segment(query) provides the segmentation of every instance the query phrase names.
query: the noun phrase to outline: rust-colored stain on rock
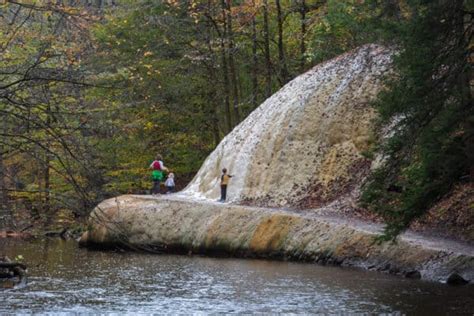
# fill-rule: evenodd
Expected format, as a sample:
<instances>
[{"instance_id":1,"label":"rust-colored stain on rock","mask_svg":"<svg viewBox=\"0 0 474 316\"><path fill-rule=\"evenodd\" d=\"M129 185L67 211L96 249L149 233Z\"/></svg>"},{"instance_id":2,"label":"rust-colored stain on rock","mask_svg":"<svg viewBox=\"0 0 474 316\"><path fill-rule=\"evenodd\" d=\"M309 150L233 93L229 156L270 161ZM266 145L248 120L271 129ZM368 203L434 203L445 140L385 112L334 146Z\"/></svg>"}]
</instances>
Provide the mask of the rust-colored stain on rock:
<instances>
[{"instance_id":1,"label":"rust-colored stain on rock","mask_svg":"<svg viewBox=\"0 0 474 316\"><path fill-rule=\"evenodd\" d=\"M290 229L302 220L288 215L276 214L264 218L257 227L251 239L249 247L251 251L258 252L271 252L279 249L287 236Z\"/></svg>"},{"instance_id":2,"label":"rust-colored stain on rock","mask_svg":"<svg viewBox=\"0 0 474 316\"><path fill-rule=\"evenodd\" d=\"M204 244L206 248L211 248L217 244L218 243L222 241L220 234L221 233L225 231L229 230L234 223L228 220L227 216L223 215L219 215L214 219L208 227L207 230Z\"/></svg>"}]
</instances>

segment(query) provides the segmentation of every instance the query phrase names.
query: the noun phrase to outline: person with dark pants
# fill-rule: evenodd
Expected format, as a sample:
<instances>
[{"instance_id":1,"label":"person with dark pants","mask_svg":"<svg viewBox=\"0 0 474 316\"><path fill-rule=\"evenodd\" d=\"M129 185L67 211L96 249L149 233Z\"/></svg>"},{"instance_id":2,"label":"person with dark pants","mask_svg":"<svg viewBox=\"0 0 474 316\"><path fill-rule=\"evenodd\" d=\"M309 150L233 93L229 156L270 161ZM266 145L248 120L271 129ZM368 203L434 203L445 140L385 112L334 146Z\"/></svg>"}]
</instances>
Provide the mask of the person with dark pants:
<instances>
[{"instance_id":1,"label":"person with dark pants","mask_svg":"<svg viewBox=\"0 0 474 316\"><path fill-rule=\"evenodd\" d=\"M227 169L225 168L223 169L222 170L221 181L220 186L221 184L221 197L219 201L221 202L225 202L226 198L227 188L229 181L232 176L227 174Z\"/></svg>"},{"instance_id":2,"label":"person with dark pants","mask_svg":"<svg viewBox=\"0 0 474 316\"><path fill-rule=\"evenodd\" d=\"M221 185L221 197L219 201L222 202L224 202L226 199L227 185Z\"/></svg>"},{"instance_id":3,"label":"person with dark pants","mask_svg":"<svg viewBox=\"0 0 474 316\"><path fill-rule=\"evenodd\" d=\"M160 193L160 184L164 177L163 171L168 171L168 168L165 167L162 160L162 156L158 154L155 160L151 163L150 168L151 170L152 168L152 176L153 186L151 190L151 194L156 194Z\"/></svg>"},{"instance_id":4,"label":"person with dark pants","mask_svg":"<svg viewBox=\"0 0 474 316\"><path fill-rule=\"evenodd\" d=\"M161 193L160 192L161 179L157 178L153 178L152 181L153 181L153 186L151 190L151 194L153 195ZM153 177L153 175L151 176Z\"/></svg>"}]
</instances>

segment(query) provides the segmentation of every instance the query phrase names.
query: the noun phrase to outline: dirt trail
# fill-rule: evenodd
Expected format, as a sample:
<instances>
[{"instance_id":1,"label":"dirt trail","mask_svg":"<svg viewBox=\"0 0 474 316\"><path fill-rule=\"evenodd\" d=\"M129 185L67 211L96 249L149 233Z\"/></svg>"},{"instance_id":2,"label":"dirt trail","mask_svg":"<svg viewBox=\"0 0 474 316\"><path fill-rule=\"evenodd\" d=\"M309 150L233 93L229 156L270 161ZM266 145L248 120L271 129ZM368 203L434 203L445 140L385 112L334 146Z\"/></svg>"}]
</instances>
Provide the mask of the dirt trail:
<instances>
[{"instance_id":1,"label":"dirt trail","mask_svg":"<svg viewBox=\"0 0 474 316\"><path fill-rule=\"evenodd\" d=\"M176 201L195 201L199 203L207 203L211 205L229 205L256 210L263 213L281 213L300 216L298 217L317 219L318 221L325 222L340 226L346 226L356 230L375 235L381 234L383 230L384 225L379 223L372 222L358 218L353 218L346 216L338 216L334 209L332 213L326 208L320 209L300 210L296 210L280 208L263 207L259 207L229 203L225 203L203 198L191 198L187 196L180 196L179 193L171 195L163 195L158 197L143 195L133 195L135 198L144 200L153 199ZM453 239L430 235L408 230L400 235L397 239L410 243L434 250L451 252L474 257L474 244Z\"/></svg>"}]
</instances>

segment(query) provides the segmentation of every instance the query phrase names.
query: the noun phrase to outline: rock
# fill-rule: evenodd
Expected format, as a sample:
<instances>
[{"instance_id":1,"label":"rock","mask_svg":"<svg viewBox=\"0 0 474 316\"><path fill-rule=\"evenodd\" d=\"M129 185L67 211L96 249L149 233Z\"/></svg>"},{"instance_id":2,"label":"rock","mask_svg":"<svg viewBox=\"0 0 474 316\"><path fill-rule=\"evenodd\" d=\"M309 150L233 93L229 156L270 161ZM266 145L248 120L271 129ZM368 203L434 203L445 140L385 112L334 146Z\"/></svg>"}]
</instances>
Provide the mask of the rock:
<instances>
[{"instance_id":1,"label":"rock","mask_svg":"<svg viewBox=\"0 0 474 316\"><path fill-rule=\"evenodd\" d=\"M404 275L406 278L415 279L421 279L421 274L420 272L416 270L411 270L413 271L409 271L404 274Z\"/></svg>"},{"instance_id":2,"label":"rock","mask_svg":"<svg viewBox=\"0 0 474 316\"><path fill-rule=\"evenodd\" d=\"M400 271L399 267L394 267L396 266L392 267L389 269L389 273L392 274L399 274L400 272Z\"/></svg>"},{"instance_id":3,"label":"rock","mask_svg":"<svg viewBox=\"0 0 474 316\"><path fill-rule=\"evenodd\" d=\"M26 284L26 272L27 268L24 264L17 262L12 261L7 257L0 257L0 289L13 288L18 285Z\"/></svg>"},{"instance_id":4,"label":"rock","mask_svg":"<svg viewBox=\"0 0 474 316\"><path fill-rule=\"evenodd\" d=\"M452 273L448 278L446 281L447 284L452 285L463 285L468 283L470 283L461 276L457 273Z\"/></svg>"},{"instance_id":5,"label":"rock","mask_svg":"<svg viewBox=\"0 0 474 316\"><path fill-rule=\"evenodd\" d=\"M302 214L280 210L205 201L197 201L174 196L163 196L159 197L126 195L104 201L91 213L90 228L81 240L81 244L90 247L102 247L124 245L132 249L148 245L164 245L159 250L168 252L219 255L227 254L235 256L299 260L303 259L322 264L344 265L384 271L397 274L401 271L414 271L406 273L407 277L420 277L426 280L441 281L440 276L455 272L462 271L463 276L474 275L474 250L464 245L449 244L451 251L446 252L446 245L439 245L433 240L425 240L420 236L401 236L396 244L389 242L380 244L373 242L380 227L363 225L359 226L339 218L318 217L313 214Z\"/></svg>"}]
</instances>

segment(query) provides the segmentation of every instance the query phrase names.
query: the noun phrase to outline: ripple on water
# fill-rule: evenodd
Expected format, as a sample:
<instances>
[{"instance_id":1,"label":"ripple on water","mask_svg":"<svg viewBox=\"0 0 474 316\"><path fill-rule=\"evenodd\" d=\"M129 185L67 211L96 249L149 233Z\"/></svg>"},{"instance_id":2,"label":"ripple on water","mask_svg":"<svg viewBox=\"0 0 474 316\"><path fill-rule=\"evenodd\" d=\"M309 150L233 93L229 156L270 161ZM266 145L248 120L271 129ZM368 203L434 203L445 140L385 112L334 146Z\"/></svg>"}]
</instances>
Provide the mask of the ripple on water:
<instances>
[{"instance_id":1,"label":"ripple on water","mask_svg":"<svg viewBox=\"0 0 474 316\"><path fill-rule=\"evenodd\" d=\"M79 249L74 242L49 241L47 245L43 241L33 244L10 241L0 245L11 258L21 253L31 268L28 287L22 289L0 292L0 302L9 302L0 304L0 313L43 313L47 312L70 313L150 313L154 312L169 313L187 312L202 313L246 313L251 312L270 313L389 313L394 312L414 314L467 313L474 310L474 305L470 291L472 287L456 287L399 278L379 273L318 266L313 264L303 264L257 260L223 259L181 256L163 256L133 253L96 252Z\"/></svg>"}]
</instances>

